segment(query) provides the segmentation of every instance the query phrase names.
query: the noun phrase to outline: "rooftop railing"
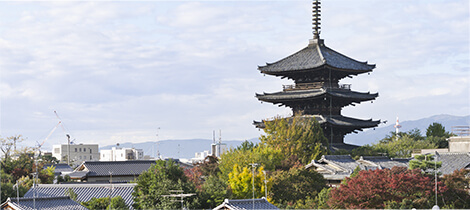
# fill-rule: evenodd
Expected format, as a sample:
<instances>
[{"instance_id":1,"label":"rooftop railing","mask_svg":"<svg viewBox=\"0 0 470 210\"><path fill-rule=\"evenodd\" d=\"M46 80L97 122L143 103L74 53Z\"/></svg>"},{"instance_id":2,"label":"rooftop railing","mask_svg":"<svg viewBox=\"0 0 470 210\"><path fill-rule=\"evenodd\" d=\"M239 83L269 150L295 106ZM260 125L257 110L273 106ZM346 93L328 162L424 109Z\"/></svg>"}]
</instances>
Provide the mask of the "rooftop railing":
<instances>
[{"instance_id":1,"label":"rooftop railing","mask_svg":"<svg viewBox=\"0 0 470 210\"><path fill-rule=\"evenodd\" d=\"M458 136L469 136L470 134L470 126L452 126L452 133Z\"/></svg>"},{"instance_id":2,"label":"rooftop railing","mask_svg":"<svg viewBox=\"0 0 470 210\"><path fill-rule=\"evenodd\" d=\"M303 83L299 84L295 84L287 85L283 85L283 89L284 91L295 90L304 90L308 89L328 87L329 86L324 83ZM336 89L350 90L351 88L351 84L339 84L338 86L334 87L331 88Z\"/></svg>"}]
</instances>

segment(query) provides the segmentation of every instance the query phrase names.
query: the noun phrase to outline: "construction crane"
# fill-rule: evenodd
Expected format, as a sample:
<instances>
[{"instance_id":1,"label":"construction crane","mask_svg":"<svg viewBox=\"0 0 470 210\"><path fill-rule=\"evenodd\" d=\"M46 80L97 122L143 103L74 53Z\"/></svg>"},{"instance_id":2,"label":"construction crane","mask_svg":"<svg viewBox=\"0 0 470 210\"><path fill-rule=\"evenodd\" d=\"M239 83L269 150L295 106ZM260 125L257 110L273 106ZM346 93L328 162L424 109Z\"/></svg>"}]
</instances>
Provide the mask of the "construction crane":
<instances>
[{"instance_id":1,"label":"construction crane","mask_svg":"<svg viewBox=\"0 0 470 210\"><path fill-rule=\"evenodd\" d=\"M70 138L71 138L70 134L66 132L65 127L63 126L61 118L59 116L55 110L54 112L55 114L58 120L59 120L59 124L61 125L62 129L65 134L67 138L68 143L67 146L67 164L70 165L70 144L73 143L73 139L71 142Z\"/></svg>"}]
</instances>

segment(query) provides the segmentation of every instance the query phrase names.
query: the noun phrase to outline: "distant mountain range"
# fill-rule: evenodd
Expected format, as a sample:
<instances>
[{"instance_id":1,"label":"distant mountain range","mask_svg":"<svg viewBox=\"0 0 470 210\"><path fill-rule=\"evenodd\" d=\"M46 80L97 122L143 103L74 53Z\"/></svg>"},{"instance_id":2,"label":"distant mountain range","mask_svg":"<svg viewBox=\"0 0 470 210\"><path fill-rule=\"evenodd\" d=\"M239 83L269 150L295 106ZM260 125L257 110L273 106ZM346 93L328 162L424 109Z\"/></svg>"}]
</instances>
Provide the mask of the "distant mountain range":
<instances>
[{"instance_id":1,"label":"distant mountain range","mask_svg":"<svg viewBox=\"0 0 470 210\"><path fill-rule=\"evenodd\" d=\"M431 123L437 122L443 125L447 131L451 132L453 126L470 125L470 115L466 116L456 116L450 115L442 114L416 120L399 122L402 127L400 129L401 132L406 132L416 128L420 130L422 135L425 135L426 130ZM372 129L362 132L355 134L350 134L345 137L345 142L356 145L363 145L368 144L375 143L382 139L391 132L395 132L395 121L391 122L390 121L386 123L388 126Z\"/></svg>"},{"instance_id":2,"label":"distant mountain range","mask_svg":"<svg viewBox=\"0 0 470 210\"><path fill-rule=\"evenodd\" d=\"M118 147L143 149L145 155L149 155L155 157L158 150L162 156L165 157L189 159L195 157L195 153L211 149L210 145L213 141L209 139L189 139L185 140L163 140L158 142L128 143L122 143ZM428 126L434 122L440 123L445 127L447 131L451 131L452 126L470 125L470 116L459 116L445 115L443 114L417 120L399 122L402 126L401 131L405 132L417 128L425 135L425 132ZM391 122L387 122L387 126L369 130L355 134L350 134L345 137L345 142L356 145L361 145L375 143L381 139L382 139L391 132L395 132L395 121ZM227 145L228 148L232 147L235 148L239 146L244 141L234 140L222 140L222 143ZM261 141L257 138L247 140L258 144ZM110 145L99 148L102 149L109 149L117 145Z\"/></svg>"},{"instance_id":3,"label":"distant mountain range","mask_svg":"<svg viewBox=\"0 0 470 210\"><path fill-rule=\"evenodd\" d=\"M130 148L143 149L145 155L150 155L151 157L155 157L158 151L162 157L167 158L187 159L194 158L196 152L210 151L213 140L205 139L189 139L185 140L162 140L158 142L128 143L123 143L118 146L124 148ZM235 148L242 144L243 141L237 140L222 140L222 144L226 144L228 148L232 147ZM116 145L110 145L99 148L102 149L111 149L112 147L116 147ZM255 143L261 142L256 138L248 140Z\"/></svg>"}]
</instances>

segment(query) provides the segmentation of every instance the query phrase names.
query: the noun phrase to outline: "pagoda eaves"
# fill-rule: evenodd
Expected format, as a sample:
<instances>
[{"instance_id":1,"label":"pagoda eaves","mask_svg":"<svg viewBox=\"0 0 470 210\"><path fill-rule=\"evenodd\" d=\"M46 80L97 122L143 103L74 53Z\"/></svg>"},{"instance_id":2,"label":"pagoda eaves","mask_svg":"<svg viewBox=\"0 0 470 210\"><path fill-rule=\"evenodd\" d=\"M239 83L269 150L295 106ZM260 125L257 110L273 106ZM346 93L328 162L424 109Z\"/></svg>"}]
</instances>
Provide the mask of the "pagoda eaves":
<instances>
[{"instance_id":1,"label":"pagoda eaves","mask_svg":"<svg viewBox=\"0 0 470 210\"><path fill-rule=\"evenodd\" d=\"M302 72L307 73L313 71L319 71L327 69L337 71L336 74L343 74L338 78L343 78L349 75L356 75L372 71L375 67L375 64L369 64L366 62L362 62L355 60L333 50L325 45L323 40L310 40L309 45L303 49L285 58L273 63L268 63L264 66L258 66L258 70L262 73L270 75L287 77L293 79L290 75Z\"/></svg>"}]
</instances>

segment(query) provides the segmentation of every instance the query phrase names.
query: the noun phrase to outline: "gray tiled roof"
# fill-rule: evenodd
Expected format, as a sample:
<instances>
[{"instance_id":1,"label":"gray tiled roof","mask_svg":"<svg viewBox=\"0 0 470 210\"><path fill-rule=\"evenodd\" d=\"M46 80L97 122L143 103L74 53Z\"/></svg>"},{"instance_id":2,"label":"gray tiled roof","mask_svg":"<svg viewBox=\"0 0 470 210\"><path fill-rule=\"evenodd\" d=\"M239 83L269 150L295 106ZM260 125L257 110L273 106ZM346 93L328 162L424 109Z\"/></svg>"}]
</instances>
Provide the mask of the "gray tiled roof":
<instances>
[{"instance_id":1,"label":"gray tiled roof","mask_svg":"<svg viewBox=\"0 0 470 210\"><path fill-rule=\"evenodd\" d=\"M361 170L389 169L395 166L402 167L407 167L409 159L395 159L382 156L365 156L356 161L357 160L352 159L350 155L324 155L319 161L312 160L312 162L305 167L307 168L314 167L320 169L319 172L323 175L325 179L330 180L341 180L347 177L359 166Z\"/></svg>"},{"instance_id":2,"label":"gray tiled roof","mask_svg":"<svg viewBox=\"0 0 470 210\"><path fill-rule=\"evenodd\" d=\"M378 97L378 93L372 94L368 93L364 93L347 90L337 89L325 89L321 88L319 89L297 90L285 91L270 93L256 94L256 96L259 100L267 102L273 102L273 103L285 101L289 102L293 99L300 100L311 100L317 98L322 98L326 95L332 96L344 99L348 99L352 102L356 102L358 103L363 101L372 100Z\"/></svg>"},{"instance_id":3,"label":"gray tiled roof","mask_svg":"<svg viewBox=\"0 0 470 210\"><path fill-rule=\"evenodd\" d=\"M375 65L371 65L366 62L360 62L335 51L325 46L323 40L319 40L319 43L312 42L305 48L289 56L274 63L269 64L268 62L266 66L260 66L259 69L262 73L271 73L287 71L293 71L313 69L321 67L326 65L338 69L347 70L356 72L356 74L371 71L375 68Z\"/></svg>"},{"instance_id":4,"label":"gray tiled roof","mask_svg":"<svg viewBox=\"0 0 470 210\"><path fill-rule=\"evenodd\" d=\"M6 203L2 204L2 209L7 205L13 206L19 209L28 210L38 209L45 210L61 210L65 209L76 210L86 210L88 209L72 200L67 196L63 196L59 197L46 197L26 198L19 198L19 203L16 198L8 198Z\"/></svg>"},{"instance_id":5,"label":"gray tiled roof","mask_svg":"<svg viewBox=\"0 0 470 210\"><path fill-rule=\"evenodd\" d=\"M390 169L394 167L394 166L403 167L408 167L408 163L409 159L397 159L389 158L385 156L364 156L359 158L361 159L357 161L364 165L366 166L364 167L370 167L370 169L376 168L381 169L386 169L384 168Z\"/></svg>"},{"instance_id":6,"label":"gray tiled roof","mask_svg":"<svg viewBox=\"0 0 470 210\"><path fill-rule=\"evenodd\" d=\"M127 206L131 209L134 202L132 194L134 191L135 183L123 184L90 184L85 183L81 184L39 184L36 188L32 188L23 196L29 198L35 195L39 197L50 197L65 196L69 188L73 190L73 192L77 194L77 200L81 202L86 202L92 199L92 198L113 197L121 196L124 200Z\"/></svg>"},{"instance_id":7,"label":"gray tiled roof","mask_svg":"<svg viewBox=\"0 0 470 210\"><path fill-rule=\"evenodd\" d=\"M440 169L440 171L443 175L448 174L452 174L455 170L459 170L465 168L470 169L470 153L439 153L439 157L438 157L437 161L442 161L442 165Z\"/></svg>"},{"instance_id":8,"label":"gray tiled roof","mask_svg":"<svg viewBox=\"0 0 470 210\"><path fill-rule=\"evenodd\" d=\"M376 127L380 122L379 120L375 121L371 120L372 119L367 120L363 120L354 118L347 117L340 115L332 115L331 117L328 115L304 115L300 117L313 118L314 118L321 124L327 123L330 124L343 127L350 127L352 132L352 130L363 130L360 128L367 128ZM256 127L260 128L264 128L265 127L264 122L262 122L254 121L253 123Z\"/></svg>"},{"instance_id":9,"label":"gray tiled roof","mask_svg":"<svg viewBox=\"0 0 470 210\"><path fill-rule=\"evenodd\" d=\"M79 167L77 167L76 171L88 171L87 177L94 176L110 176L111 171L113 176L129 176L140 175L144 171L148 170L152 164L155 164L155 160L134 160L132 161L86 161L82 163Z\"/></svg>"},{"instance_id":10,"label":"gray tiled roof","mask_svg":"<svg viewBox=\"0 0 470 210\"><path fill-rule=\"evenodd\" d=\"M253 209L278 209L277 207L270 203L264 198L260 198L262 199L237 199L231 200L227 199L220 205L213 209L215 210L224 209L236 210Z\"/></svg>"},{"instance_id":11,"label":"gray tiled roof","mask_svg":"<svg viewBox=\"0 0 470 210\"><path fill-rule=\"evenodd\" d=\"M50 166L54 166L55 168L55 174L60 174L65 172L66 173L72 172L74 170L67 164L62 163L60 164L48 164L44 165L43 169L50 167Z\"/></svg>"}]
</instances>

